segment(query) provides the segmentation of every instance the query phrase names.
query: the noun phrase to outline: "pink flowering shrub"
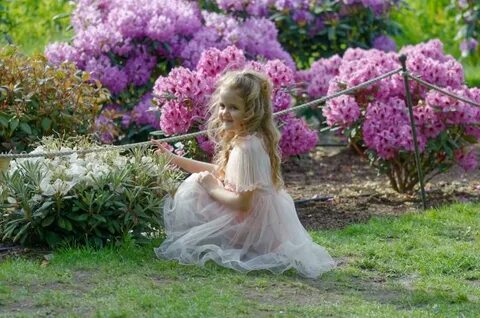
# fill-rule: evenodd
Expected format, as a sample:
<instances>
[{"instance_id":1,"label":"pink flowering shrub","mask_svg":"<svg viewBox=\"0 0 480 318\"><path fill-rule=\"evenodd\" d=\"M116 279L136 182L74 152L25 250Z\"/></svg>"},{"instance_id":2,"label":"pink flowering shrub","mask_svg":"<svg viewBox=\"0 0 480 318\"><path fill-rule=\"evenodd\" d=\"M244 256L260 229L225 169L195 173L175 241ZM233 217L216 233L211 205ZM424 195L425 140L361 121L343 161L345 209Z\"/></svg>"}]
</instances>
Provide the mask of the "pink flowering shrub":
<instances>
[{"instance_id":1,"label":"pink flowering shrub","mask_svg":"<svg viewBox=\"0 0 480 318\"><path fill-rule=\"evenodd\" d=\"M341 132L353 143L361 146L367 153L371 163L389 176L392 186L397 192L410 192L418 182L413 153L414 146L406 103L403 78L399 73L349 95L343 95L327 102L323 110L327 123L331 127L339 127ZM480 109L421 86L416 82L410 81L418 143L424 172L429 177L446 170L456 163L467 170L475 168L477 163L476 155L469 146L480 138ZM444 54L442 43L436 39L425 43L404 48L398 53L388 53L376 50L349 49L345 52L338 69L338 74L330 81L327 94L330 94L356 85L400 67L399 54L403 54L407 54L407 67L412 74L451 92L468 98L476 102L480 102L480 89L470 89L465 86L462 66L452 57ZM324 92L325 86L323 82L313 80L317 75L312 76L310 92ZM315 63L328 64L328 61L322 60Z\"/></svg>"},{"instance_id":2,"label":"pink flowering shrub","mask_svg":"<svg viewBox=\"0 0 480 318\"><path fill-rule=\"evenodd\" d=\"M166 134L180 134L204 128L204 124L208 116L207 103L214 90L216 81L225 71L248 68L267 74L273 84L273 93L272 100L274 111L286 109L292 106L292 98L290 94L290 89L295 83L293 70L283 62L279 60L271 60L266 62L248 61L243 51L233 46L230 46L223 50L212 48L203 52L195 69L191 70L181 67L174 68L168 76L158 78L154 87L154 98L160 109L161 114L160 121L160 127ZM301 154L308 151L314 147L317 141L317 133L309 129L304 120L289 114L276 119L282 133L280 145L284 157ZM201 148L210 155L213 150L212 143L202 136L198 141Z\"/></svg>"}]
</instances>

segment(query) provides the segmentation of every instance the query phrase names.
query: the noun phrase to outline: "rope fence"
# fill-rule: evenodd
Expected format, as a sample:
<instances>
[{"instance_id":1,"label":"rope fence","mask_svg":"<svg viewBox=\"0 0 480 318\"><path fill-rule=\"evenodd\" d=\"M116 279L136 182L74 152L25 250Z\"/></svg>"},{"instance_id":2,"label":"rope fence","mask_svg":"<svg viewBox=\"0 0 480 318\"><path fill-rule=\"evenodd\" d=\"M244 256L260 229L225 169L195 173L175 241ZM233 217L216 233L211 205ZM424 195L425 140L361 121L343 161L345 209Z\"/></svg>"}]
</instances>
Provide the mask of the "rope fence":
<instances>
[{"instance_id":1,"label":"rope fence","mask_svg":"<svg viewBox=\"0 0 480 318\"><path fill-rule=\"evenodd\" d=\"M446 90L427 82L418 77L413 75L408 72L407 71L407 76L413 80L426 87L439 92L443 94L453 98L459 100L477 107L480 107L480 104L476 102L459 95L450 92Z\"/></svg>"},{"instance_id":2,"label":"rope fence","mask_svg":"<svg viewBox=\"0 0 480 318\"><path fill-rule=\"evenodd\" d=\"M409 80L412 80L426 87L439 92L450 97L475 106L480 107L479 103L453 93L427 82L420 78L411 74L407 69L406 64L406 55L401 55L399 59L402 67L391 71L355 86L337 92L303 104L299 105L272 114L276 117L293 111L297 111L302 109L319 105L331 99L347 94L351 94L356 91L389 77L400 73L404 80L406 96L406 102L408 109L414 144L415 159L416 163L420 186L423 208L426 209L426 200L424 186L424 178L420 163L420 157L416 133L416 129L414 121L412 100L409 85ZM81 155L94 152L99 152L115 150L124 150L151 145L150 141L145 141L131 144L106 146L75 150L39 153L21 153L17 154L7 153L0 153L0 159L34 158L35 157L51 157L68 156L76 153ZM206 130L158 139L159 141L171 143L188 139L207 134ZM152 132L151 135L157 136L162 134L159 132Z\"/></svg>"},{"instance_id":3,"label":"rope fence","mask_svg":"<svg viewBox=\"0 0 480 318\"><path fill-rule=\"evenodd\" d=\"M40 153L25 153L15 154L1 153L0 158L7 158L12 159L23 158L70 156L75 153L83 155L89 153L116 150L123 150L150 145L150 141L144 141L146 142L141 142L122 145L116 145L90 148L86 149L67 151L63 151ZM393 75L401 72L402 68L399 68L360 84L324 97L287 109L274 113L274 117L279 116L289 112L296 111L321 104L329 100L345 94L350 94L358 90L368 86ZM175 136L159 139L159 141L171 143L189 139L206 134L208 130L203 130L201 131ZM151 135L159 135L158 133L152 132Z\"/></svg>"}]
</instances>

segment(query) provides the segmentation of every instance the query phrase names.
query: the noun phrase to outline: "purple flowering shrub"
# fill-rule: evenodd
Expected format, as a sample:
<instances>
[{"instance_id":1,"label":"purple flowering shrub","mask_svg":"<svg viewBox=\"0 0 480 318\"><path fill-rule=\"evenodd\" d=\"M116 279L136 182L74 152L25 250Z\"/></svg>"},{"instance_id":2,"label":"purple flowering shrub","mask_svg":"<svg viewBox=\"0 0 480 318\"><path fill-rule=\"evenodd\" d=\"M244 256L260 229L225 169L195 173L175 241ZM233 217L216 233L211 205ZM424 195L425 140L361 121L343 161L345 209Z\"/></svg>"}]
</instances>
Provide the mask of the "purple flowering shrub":
<instances>
[{"instance_id":1,"label":"purple flowering shrub","mask_svg":"<svg viewBox=\"0 0 480 318\"><path fill-rule=\"evenodd\" d=\"M351 142L361 146L366 152L371 163L389 176L393 189L399 192L411 192L418 181L413 153L414 146L406 103L403 78L399 73L349 95L343 95L327 102L323 110L327 123L331 127L337 127ZM480 109L466 103L455 100L440 93L426 88L414 81L410 81L418 144L421 155L421 162L425 175L429 178L457 164L468 170L477 167L477 158L470 145L477 142L480 137ZM392 70L399 68L399 54L407 54L407 69L414 75L456 94L466 97L476 102L480 102L480 88L469 89L465 85L462 65L452 57L444 54L442 43L437 39L414 46L406 46L398 53L388 53L378 50L348 49L342 58L335 77L330 81L327 93L329 94L354 86ZM325 84L321 81L310 80L317 83L310 88L312 95L325 90ZM331 65L332 61L323 60L315 63ZM333 63L339 65L336 56Z\"/></svg>"},{"instance_id":2,"label":"purple flowering shrub","mask_svg":"<svg viewBox=\"0 0 480 318\"><path fill-rule=\"evenodd\" d=\"M78 68L90 72L93 81L97 80L112 93L112 105L106 105L96 123L97 132L102 142L111 143L120 139L124 141L136 138L144 140L149 129L159 129L159 113L151 107L151 93L155 79L160 75L167 74L174 67L180 65L190 68L196 67L202 51L212 47L224 49L230 45L235 45L243 50L249 59L282 59L290 68L295 68L293 60L276 39L278 32L274 23L263 17L252 17L245 19L201 10L197 1L183 0L78 0L71 19L75 34L70 43L53 43L47 47L45 53L50 63L58 65L66 61L74 62Z\"/></svg>"},{"instance_id":3,"label":"purple flowering shrub","mask_svg":"<svg viewBox=\"0 0 480 318\"><path fill-rule=\"evenodd\" d=\"M102 113L96 122L97 132L101 141L105 143L111 143L122 138L130 139L150 127L158 128L158 114L153 111L148 111L153 83L158 74L166 72L176 64L183 48L187 42L202 25L200 11L197 4L187 1L145 0L78 0L71 21L75 35L70 43L53 43L47 47L45 53L50 63L58 65L66 61L74 62L80 69L90 72L93 80L97 80L112 93L112 104L104 107ZM137 136L143 139L147 136Z\"/></svg>"},{"instance_id":4,"label":"purple flowering shrub","mask_svg":"<svg viewBox=\"0 0 480 318\"><path fill-rule=\"evenodd\" d=\"M203 23L203 27L196 32L192 39L186 44L181 53L181 57L183 60L183 66L194 68L198 62L202 52L207 49L213 47L220 49L224 49L230 45L234 45L243 50L248 58L254 60L258 57L269 59L279 59L283 61L291 68L295 68L295 64L289 53L285 51L277 39L278 35L278 31L274 23L264 17L257 17L253 16L245 19L239 18L226 14L210 12L203 10L201 14Z\"/></svg>"},{"instance_id":5,"label":"purple flowering shrub","mask_svg":"<svg viewBox=\"0 0 480 318\"><path fill-rule=\"evenodd\" d=\"M291 107L293 101L289 91L295 85L294 71L281 60L271 60L264 62L252 61L247 59L243 51L232 45L223 50L212 48L203 52L195 69L191 70L184 67L176 67L166 76L158 77L154 87L154 98L161 111L160 127L166 134L180 134L206 128L204 124L209 115L207 107L208 101L215 88L215 84L219 77L227 70L235 70L247 68L266 73L273 83L272 101L275 112ZM315 146L317 141L317 133L308 128L304 120L296 117L290 113L276 119L282 134L280 144L282 155L286 157L307 152ZM210 155L213 150L213 145L206 137L202 137L197 139L201 148Z\"/></svg>"},{"instance_id":6,"label":"purple flowering shrub","mask_svg":"<svg viewBox=\"0 0 480 318\"><path fill-rule=\"evenodd\" d=\"M221 10L237 15L263 17L268 17L275 22L280 31L279 36L280 42L293 57L299 68L308 67L314 59L323 56L330 56L343 52L349 47L375 48L387 51L396 51L396 44L387 34L396 35L400 28L388 19L390 11L401 4L402 0L352 0L330 1L317 0L313 1L307 0L248 0L244 1L228 0L212 0Z\"/></svg>"}]
</instances>

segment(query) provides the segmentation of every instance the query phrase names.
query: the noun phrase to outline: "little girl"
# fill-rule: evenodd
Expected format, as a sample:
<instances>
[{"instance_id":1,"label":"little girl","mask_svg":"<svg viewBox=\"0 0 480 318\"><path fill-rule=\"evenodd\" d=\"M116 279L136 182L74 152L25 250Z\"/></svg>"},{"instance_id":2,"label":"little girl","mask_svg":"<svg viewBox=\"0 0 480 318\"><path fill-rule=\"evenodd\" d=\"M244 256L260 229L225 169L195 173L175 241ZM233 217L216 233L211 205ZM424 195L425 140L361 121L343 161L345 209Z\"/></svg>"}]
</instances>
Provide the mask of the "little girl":
<instances>
[{"instance_id":1,"label":"little girl","mask_svg":"<svg viewBox=\"0 0 480 318\"><path fill-rule=\"evenodd\" d=\"M284 189L280 168L281 163L278 146L280 135L272 120L271 85L265 75L249 70L226 73L219 81L211 100L208 135L217 144L214 165L174 155L165 149L160 141L151 140L158 148L157 153L168 155L172 163L192 174L181 184L173 198L167 197L164 209L164 221L167 238L155 252L159 258L175 259L184 264L204 265L210 259L222 266L245 272L265 269L277 274L293 268L306 277L315 278L334 267L335 263L326 250L314 242L299 221L292 199Z\"/></svg>"}]
</instances>

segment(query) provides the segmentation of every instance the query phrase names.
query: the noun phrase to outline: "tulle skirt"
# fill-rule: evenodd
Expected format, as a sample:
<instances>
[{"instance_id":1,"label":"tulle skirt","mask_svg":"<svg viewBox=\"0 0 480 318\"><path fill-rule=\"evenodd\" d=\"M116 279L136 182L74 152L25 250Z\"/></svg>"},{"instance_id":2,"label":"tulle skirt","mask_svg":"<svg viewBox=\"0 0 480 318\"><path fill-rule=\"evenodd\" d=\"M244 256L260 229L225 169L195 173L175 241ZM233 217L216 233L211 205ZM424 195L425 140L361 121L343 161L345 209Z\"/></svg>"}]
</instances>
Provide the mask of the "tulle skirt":
<instances>
[{"instance_id":1,"label":"tulle skirt","mask_svg":"<svg viewBox=\"0 0 480 318\"><path fill-rule=\"evenodd\" d=\"M256 190L253 200L253 207L247 215L228 208L213 200L197 181L199 174L193 174L181 184L173 198L167 197L164 207L164 221L167 239L154 251L159 258L178 260L181 264L195 264L203 266L207 261L211 260L222 266L244 272L255 270L267 270L279 274L293 267L304 277L315 278L335 267L335 263L326 250L312 241L311 237L300 223L291 197L283 190Z\"/></svg>"}]
</instances>

